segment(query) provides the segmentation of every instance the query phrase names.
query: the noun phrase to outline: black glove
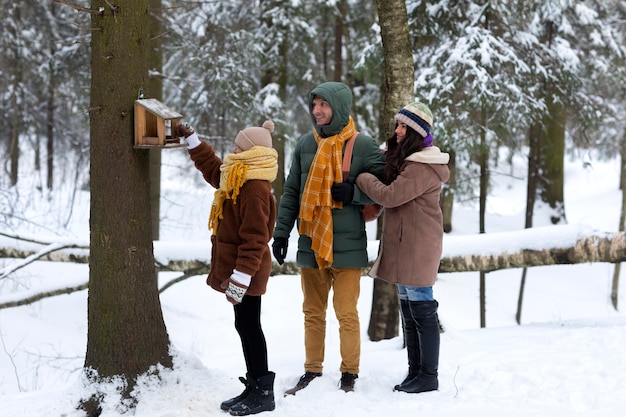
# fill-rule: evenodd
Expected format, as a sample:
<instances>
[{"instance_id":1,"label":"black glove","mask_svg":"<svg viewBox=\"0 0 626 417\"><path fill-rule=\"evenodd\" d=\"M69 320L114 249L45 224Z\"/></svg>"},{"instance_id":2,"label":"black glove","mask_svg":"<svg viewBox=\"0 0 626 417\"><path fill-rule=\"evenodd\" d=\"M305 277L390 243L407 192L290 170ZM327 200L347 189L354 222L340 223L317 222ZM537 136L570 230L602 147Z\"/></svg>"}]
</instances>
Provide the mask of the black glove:
<instances>
[{"instance_id":1,"label":"black glove","mask_svg":"<svg viewBox=\"0 0 626 417\"><path fill-rule=\"evenodd\" d=\"M353 198L354 192L354 186L355 185L343 182L341 183L336 183L332 185L331 189L331 193L333 200L342 202L343 204L347 204L351 203Z\"/></svg>"},{"instance_id":2,"label":"black glove","mask_svg":"<svg viewBox=\"0 0 626 417\"><path fill-rule=\"evenodd\" d=\"M287 254L288 242L287 238L281 237L275 237L272 246L273 254L277 262L281 265L284 263L285 258Z\"/></svg>"}]
</instances>

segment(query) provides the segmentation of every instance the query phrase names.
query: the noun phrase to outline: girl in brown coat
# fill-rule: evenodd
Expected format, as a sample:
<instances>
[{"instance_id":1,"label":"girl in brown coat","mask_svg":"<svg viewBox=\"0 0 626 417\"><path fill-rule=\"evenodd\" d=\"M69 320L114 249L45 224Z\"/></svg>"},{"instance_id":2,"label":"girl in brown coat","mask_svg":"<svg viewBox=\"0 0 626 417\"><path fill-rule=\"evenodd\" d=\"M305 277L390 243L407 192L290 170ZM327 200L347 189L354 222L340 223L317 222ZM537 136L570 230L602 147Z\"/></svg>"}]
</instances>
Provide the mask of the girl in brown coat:
<instances>
[{"instance_id":1,"label":"girl in brown coat","mask_svg":"<svg viewBox=\"0 0 626 417\"><path fill-rule=\"evenodd\" d=\"M368 275L396 284L400 301L409 367L408 375L403 382L395 386L395 390L412 393L438 390L439 329L437 315L438 302L433 298L432 287L436 280L442 250L443 230L442 214L439 204L441 184L449 179L448 156L431 143L432 112L424 103L414 102L401 109L395 117L396 127L394 134L387 142L385 184L369 173L359 174L356 184L373 200L385 208L382 235L378 257Z\"/></svg>"},{"instance_id":2,"label":"girl in brown coat","mask_svg":"<svg viewBox=\"0 0 626 417\"><path fill-rule=\"evenodd\" d=\"M177 133L185 138L189 146L189 154L206 181L216 189L208 225L213 232L211 238L212 245L211 266L207 282L213 289L225 293L227 300L234 305L235 327L240 337L247 371L246 378L240 378L246 387L242 394L222 402L221 409L233 415L239 416L274 410L275 406L273 390L274 374L268 370L267 346L260 320L261 304L261 295L265 293L271 269L271 254L268 243L272 236L276 218L276 206L270 183L276 178L278 153L272 147L271 133L274 129L274 124L267 120L262 127L249 127L239 132L235 139L236 147L234 153L226 155L223 161L217 156L211 146L200 140L193 130L182 125L177 126Z\"/></svg>"}]
</instances>

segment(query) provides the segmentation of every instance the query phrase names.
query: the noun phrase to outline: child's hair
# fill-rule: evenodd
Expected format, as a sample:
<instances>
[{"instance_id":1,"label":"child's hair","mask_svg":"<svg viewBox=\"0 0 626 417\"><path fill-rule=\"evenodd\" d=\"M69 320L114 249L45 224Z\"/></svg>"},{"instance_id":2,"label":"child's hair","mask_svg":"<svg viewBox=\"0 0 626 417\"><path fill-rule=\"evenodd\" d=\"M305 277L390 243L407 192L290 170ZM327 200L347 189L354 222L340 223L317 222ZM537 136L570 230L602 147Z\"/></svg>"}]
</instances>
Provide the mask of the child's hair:
<instances>
[{"instance_id":1,"label":"child's hair","mask_svg":"<svg viewBox=\"0 0 626 417\"><path fill-rule=\"evenodd\" d=\"M389 184L395 180L403 167L405 158L414 153L423 150L423 137L411 127L407 125L405 138L398 144L397 140L397 136L395 132L387 141L386 162L385 171L384 169L386 184Z\"/></svg>"}]
</instances>

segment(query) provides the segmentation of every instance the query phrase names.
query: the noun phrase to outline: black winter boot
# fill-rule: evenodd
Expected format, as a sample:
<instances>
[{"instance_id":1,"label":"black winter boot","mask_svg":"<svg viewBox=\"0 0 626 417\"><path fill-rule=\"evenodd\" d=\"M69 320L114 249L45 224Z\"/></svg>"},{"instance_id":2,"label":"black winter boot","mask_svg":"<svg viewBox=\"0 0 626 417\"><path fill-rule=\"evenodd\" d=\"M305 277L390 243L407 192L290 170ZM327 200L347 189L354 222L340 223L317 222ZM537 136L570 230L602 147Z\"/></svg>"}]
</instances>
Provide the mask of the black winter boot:
<instances>
[{"instance_id":1,"label":"black winter boot","mask_svg":"<svg viewBox=\"0 0 626 417\"><path fill-rule=\"evenodd\" d=\"M249 393L245 398L231 407L229 413L234 416L242 416L256 414L265 411L273 411L275 408L274 393L273 388L275 376L275 372L269 372L267 375L256 378L249 377L248 380Z\"/></svg>"},{"instance_id":2,"label":"black winter boot","mask_svg":"<svg viewBox=\"0 0 626 417\"><path fill-rule=\"evenodd\" d=\"M404 383L400 384L397 390L409 393L417 393L429 391L433 391L438 389L438 367L440 343L440 337L437 313L438 304L437 301L410 301L410 310L419 335L420 359L420 370L417 376Z\"/></svg>"},{"instance_id":3,"label":"black winter boot","mask_svg":"<svg viewBox=\"0 0 626 417\"><path fill-rule=\"evenodd\" d=\"M340 381L340 389L344 391L345 392L350 392L354 391L354 387L355 381L358 377L358 374L352 374L347 372L343 372Z\"/></svg>"},{"instance_id":4,"label":"black winter boot","mask_svg":"<svg viewBox=\"0 0 626 417\"><path fill-rule=\"evenodd\" d=\"M419 336L416 324L412 316L410 308L410 302L407 300L400 300L400 306L402 322L408 361L408 373L405 379L399 384L394 386L394 390L398 390L400 386L404 384L418 375L420 368L420 343Z\"/></svg>"},{"instance_id":5,"label":"black winter boot","mask_svg":"<svg viewBox=\"0 0 626 417\"><path fill-rule=\"evenodd\" d=\"M285 396L290 395L296 395L297 392L307 387L312 380L323 375L321 372L314 372L306 371L300 378L295 386L285 391L284 394Z\"/></svg>"},{"instance_id":6,"label":"black winter boot","mask_svg":"<svg viewBox=\"0 0 626 417\"><path fill-rule=\"evenodd\" d=\"M246 374L247 379L239 376L239 380L245 385L245 389L242 393L235 397L229 399L221 403L220 409L227 411L236 404L245 399L250 391L250 388L248 383L248 379L250 379L250 375Z\"/></svg>"}]
</instances>

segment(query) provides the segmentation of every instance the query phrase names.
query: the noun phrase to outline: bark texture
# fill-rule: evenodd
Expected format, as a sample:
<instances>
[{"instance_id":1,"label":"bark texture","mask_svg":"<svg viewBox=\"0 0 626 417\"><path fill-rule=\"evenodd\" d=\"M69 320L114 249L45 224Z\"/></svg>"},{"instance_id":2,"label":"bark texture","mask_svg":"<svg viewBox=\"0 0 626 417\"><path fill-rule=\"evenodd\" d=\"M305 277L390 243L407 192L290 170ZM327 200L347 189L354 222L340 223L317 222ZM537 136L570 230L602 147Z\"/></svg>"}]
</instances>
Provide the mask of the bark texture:
<instances>
[{"instance_id":1,"label":"bark texture","mask_svg":"<svg viewBox=\"0 0 626 417\"><path fill-rule=\"evenodd\" d=\"M149 27L148 0L120 0L113 4L103 1L92 1L92 8L102 12L92 16L92 35L90 127L90 181L91 189L90 212L90 241L87 351L85 361L85 371L88 377L97 380L118 375L125 377L128 382L126 396L132 391L137 376L146 373L152 366L160 364L171 368L172 360L169 354L169 340L162 315L153 256L148 151L134 149L133 107L140 91L148 86ZM89 416L98 415L98 402L102 399L97 396L83 405Z\"/></svg>"},{"instance_id":2,"label":"bark texture","mask_svg":"<svg viewBox=\"0 0 626 417\"><path fill-rule=\"evenodd\" d=\"M384 68L384 84L381 89L381 105L379 125L380 137L378 142L384 142L395 131L395 123L394 116L399 109L409 103L414 101L414 66L410 41L406 3L402 0L376 0L379 22L381 29L381 39L383 46ZM396 286L385 282L376 280L373 291L373 306L371 313L368 334L371 340L377 340L390 339L398 335L399 319L399 307Z\"/></svg>"}]
</instances>

